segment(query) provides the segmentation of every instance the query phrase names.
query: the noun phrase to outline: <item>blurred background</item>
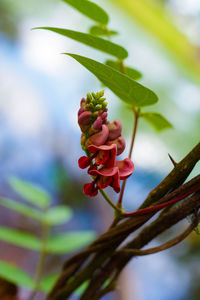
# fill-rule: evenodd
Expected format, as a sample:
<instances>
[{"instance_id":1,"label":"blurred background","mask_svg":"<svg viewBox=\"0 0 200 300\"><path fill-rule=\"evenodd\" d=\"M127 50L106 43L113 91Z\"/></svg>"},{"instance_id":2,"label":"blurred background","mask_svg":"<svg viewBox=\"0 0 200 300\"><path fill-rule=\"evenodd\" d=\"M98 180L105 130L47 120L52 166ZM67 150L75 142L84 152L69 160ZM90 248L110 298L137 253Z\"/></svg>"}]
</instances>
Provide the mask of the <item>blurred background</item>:
<instances>
[{"instance_id":1,"label":"blurred background","mask_svg":"<svg viewBox=\"0 0 200 300\"><path fill-rule=\"evenodd\" d=\"M87 32L93 22L62 2L55 0L44 0L39 2L32 0L0 0L0 7L0 149L0 195L11 196L12 192L7 180L12 175L37 183L49 191L55 202L70 205L75 212L72 221L65 229L94 229L99 234L106 230L112 219L112 212L101 197L89 199L82 194L82 186L88 179L84 171L78 168L77 161L82 154L80 143L80 132L77 122L77 115L80 99L90 92L96 92L103 89L98 80L85 69L70 58L59 54L65 51L83 55L104 62L108 56L71 40L47 31L31 31L31 28L39 26L55 26ZM158 133L144 121L140 121L133 157L135 172L128 182L124 205L129 210L134 210L145 198L149 191L159 183L172 168L168 152L177 162L199 142L200 133L200 0L96 0L110 15L110 28L120 32L111 40L122 45L130 52L126 64L134 67L144 74L140 82L155 91L159 98L160 102L148 110L162 113L173 125L174 129ZM196 300L200 299L200 269L199 265L200 249L200 237L195 233L183 243L175 248L162 253L137 259L129 264L120 281L118 292L104 299L143 300ZM123 124L123 135L129 144L133 122L131 112L106 88L105 95L108 100L109 120L120 118ZM35 254L1 242L0 246L0 259L15 263L32 273L37 258ZM37 232L38 228L27 219L2 208L0 212L0 225L17 228L23 228ZM58 271L64 258L51 258L49 265ZM28 294L28 290L20 289L21 298L25 300ZM199 174L199 163L191 175ZM165 239L179 231L175 230L165 235ZM156 245L162 241L161 237L151 245ZM181 231L186 222L178 226ZM44 295L40 294L37 299L44 299ZM115 199L111 189L108 193Z\"/></svg>"}]
</instances>

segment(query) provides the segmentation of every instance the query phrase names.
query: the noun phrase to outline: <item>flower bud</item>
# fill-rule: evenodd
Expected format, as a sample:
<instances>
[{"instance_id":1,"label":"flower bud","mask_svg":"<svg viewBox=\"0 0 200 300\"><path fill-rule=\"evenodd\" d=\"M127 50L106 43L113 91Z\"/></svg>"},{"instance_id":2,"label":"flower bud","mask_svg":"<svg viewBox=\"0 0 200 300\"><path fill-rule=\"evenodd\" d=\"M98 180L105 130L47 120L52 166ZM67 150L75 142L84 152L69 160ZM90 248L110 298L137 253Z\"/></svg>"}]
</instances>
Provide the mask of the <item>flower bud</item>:
<instances>
[{"instance_id":1,"label":"flower bud","mask_svg":"<svg viewBox=\"0 0 200 300\"><path fill-rule=\"evenodd\" d=\"M89 125L90 123L92 113L89 111L85 111L79 115L78 120L79 125Z\"/></svg>"},{"instance_id":2,"label":"flower bud","mask_svg":"<svg viewBox=\"0 0 200 300\"><path fill-rule=\"evenodd\" d=\"M101 131L91 136L90 137L86 143L87 147L88 146L92 144L98 146L103 145L106 141L108 138L109 131L107 125L102 125L102 127Z\"/></svg>"},{"instance_id":3,"label":"flower bud","mask_svg":"<svg viewBox=\"0 0 200 300\"><path fill-rule=\"evenodd\" d=\"M108 124L109 134L108 139L110 140L114 140L119 137L121 136L122 128L121 122L119 120L115 120L114 122Z\"/></svg>"},{"instance_id":4,"label":"flower bud","mask_svg":"<svg viewBox=\"0 0 200 300\"><path fill-rule=\"evenodd\" d=\"M93 128L96 130L100 130L102 125L102 118L99 116L96 120L93 125Z\"/></svg>"}]
</instances>

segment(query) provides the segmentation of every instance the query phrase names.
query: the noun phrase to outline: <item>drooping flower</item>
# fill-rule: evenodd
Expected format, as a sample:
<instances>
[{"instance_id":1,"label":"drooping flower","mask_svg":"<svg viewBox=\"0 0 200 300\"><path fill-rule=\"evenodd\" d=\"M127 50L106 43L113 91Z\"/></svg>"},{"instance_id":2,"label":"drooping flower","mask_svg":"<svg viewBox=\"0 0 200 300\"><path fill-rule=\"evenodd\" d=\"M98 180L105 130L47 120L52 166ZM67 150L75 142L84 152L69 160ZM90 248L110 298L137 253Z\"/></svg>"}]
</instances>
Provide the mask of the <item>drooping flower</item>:
<instances>
[{"instance_id":1,"label":"drooping flower","mask_svg":"<svg viewBox=\"0 0 200 300\"><path fill-rule=\"evenodd\" d=\"M109 186L111 186L118 194L120 191L120 180L124 180L126 179L133 173L134 169L134 165L132 161L127 158L121 161L115 161L115 165L112 167L104 167L104 166L99 169L95 168L89 169L88 172L94 179L93 184L94 188L98 188L103 189Z\"/></svg>"},{"instance_id":2,"label":"drooping flower","mask_svg":"<svg viewBox=\"0 0 200 300\"><path fill-rule=\"evenodd\" d=\"M134 165L132 161L127 158L121 161L117 161L116 157L124 151L125 147L125 141L121 135L122 129L121 121L117 120L111 123L107 121L107 104L104 97L103 91L96 94L92 93L92 95L88 94L86 99L82 98L79 111L78 112L78 122L82 132L81 139L81 145L87 156L82 156L78 162L80 168L84 169L89 167L88 174L92 176L93 181L84 185L84 194L88 195L92 197L97 195L99 189L103 189L109 186L111 186L118 194L120 190L120 180L125 180L134 172Z\"/></svg>"}]
</instances>

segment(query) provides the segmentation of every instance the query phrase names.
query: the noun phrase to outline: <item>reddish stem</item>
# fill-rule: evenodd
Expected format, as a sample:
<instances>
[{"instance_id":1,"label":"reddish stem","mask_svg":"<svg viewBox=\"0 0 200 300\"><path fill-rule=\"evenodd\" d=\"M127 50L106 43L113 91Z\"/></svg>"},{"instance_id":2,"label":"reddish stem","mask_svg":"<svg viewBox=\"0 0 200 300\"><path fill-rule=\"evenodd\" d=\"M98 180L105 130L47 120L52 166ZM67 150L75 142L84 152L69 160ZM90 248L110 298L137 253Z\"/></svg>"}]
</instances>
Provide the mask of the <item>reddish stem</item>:
<instances>
[{"instance_id":1,"label":"reddish stem","mask_svg":"<svg viewBox=\"0 0 200 300\"><path fill-rule=\"evenodd\" d=\"M165 203L159 204L155 206L152 206L142 209L129 213L123 213L122 212L121 217L129 217L141 215L146 214L152 212L158 211L163 208L170 205L174 204L182 200L190 195L195 192L197 192L200 188L199 183L198 185L191 188L191 190L184 194L177 197L176 198L169 201Z\"/></svg>"}]
</instances>

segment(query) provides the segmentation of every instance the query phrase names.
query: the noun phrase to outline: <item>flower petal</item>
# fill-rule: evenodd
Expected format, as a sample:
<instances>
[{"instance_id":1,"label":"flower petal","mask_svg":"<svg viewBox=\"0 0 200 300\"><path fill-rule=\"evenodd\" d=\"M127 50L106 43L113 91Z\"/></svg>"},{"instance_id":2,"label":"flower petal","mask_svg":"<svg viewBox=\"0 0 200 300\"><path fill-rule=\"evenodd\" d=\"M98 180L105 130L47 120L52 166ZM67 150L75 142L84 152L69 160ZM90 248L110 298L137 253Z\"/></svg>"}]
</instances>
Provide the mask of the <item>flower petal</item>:
<instances>
[{"instance_id":1,"label":"flower petal","mask_svg":"<svg viewBox=\"0 0 200 300\"><path fill-rule=\"evenodd\" d=\"M127 158L121 161L116 161L116 167L118 167L119 171L120 180L123 180L127 178L133 173L134 169L134 165L131 159Z\"/></svg>"},{"instance_id":2,"label":"flower petal","mask_svg":"<svg viewBox=\"0 0 200 300\"><path fill-rule=\"evenodd\" d=\"M107 126L106 125L102 125L102 130L99 132L93 135L89 138L89 143L97 146L103 145L106 141L107 140L109 131Z\"/></svg>"},{"instance_id":3,"label":"flower petal","mask_svg":"<svg viewBox=\"0 0 200 300\"><path fill-rule=\"evenodd\" d=\"M108 168L103 167L98 170L98 169L88 171L89 174L93 176L99 176L97 175L104 176L108 176L106 177L113 176L118 172L118 167Z\"/></svg>"},{"instance_id":4,"label":"flower petal","mask_svg":"<svg viewBox=\"0 0 200 300\"><path fill-rule=\"evenodd\" d=\"M107 141L106 144L106 145L110 145L115 144L117 147L117 155L120 155L124 150L126 145L125 141L123 137L120 137L116 139L111 141Z\"/></svg>"},{"instance_id":5,"label":"flower petal","mask_svg":"<svg viewBox=\"0 0 200 300\"><path fill-rule=\"evenodd\" d=\"M112 177L112 181L110 185L115 191L117 193L121 192L120 191L120 181L119 170L118 173L117 173Z\"/></svg>"},{"instance_id":6,"label":"flower petal","mask_svg":"<svg viewBox=\"0 0 200 300\"><path fill-rule=\"evenodd\" d=\"M102 176L100 176L97 182L97 186L101 189L104 189L110 185L112 181L112 177Z\"/></svg>"},{"instance_id":7,"label":"flower petal","mask_svg":"<svg viewBox=\"0 0 200 300\"><path fill-rule=\"evenodd\" d=\"M88 167L88 165L89 167L91 162L93 158L94 157L89 157L83 156L79 158L78 163L78 164L81 169L84 169Z\"/></svg>"},{"instance_id":8,"label":"flower petal","mask_svg":"<svg viewBox=\"0 0 200 300\"><path fill-rule=\"evenodd\" d=\"M115 144L110 144L112 145L103 145L99 146L91 145L88 147L89 152L92 153L97 153L95 160L96 164L99 165L103 165L108 168L113 167L114 167L116 157L117 149Z\"/></svg>"},{"instance_id":9,"label":"flower petal","mask_svg":"<svg viewBox=\"0 0 200 300\"><path fill-rule=\"evenodd\" d=\"M94 181L90 183L84 185L83 190L83 191L85 195L90 195L88 196L93 197L97 195L98 191L98 187L95 187L95 185Z\"/></svg>"},{"instance_id":10,"label":"flower petal","mask_svg":"<svg viewBox=\"0 0 200 300\"><path fill-rule=\"evenodd\" d=\"M93 114L89 111L85 111L83 112L79 115L78 120L79 125L89 125L91 120L91 115Z\"/></svg>"},{"instance_id":11,"label":"flower petal","mask_svg":"<svg viewBox=\"0 0 200 300\"><path fill-rule=\"evenodd\" d=\"M93 125L93 128L96 130L100 130L102 125L102 118L99 116L95 121Z\"/></svg>"},{"instance_id":12,"label":"flower petal","mask_svg":"<svg viewBox=\"0 0 200 300\"><path fill-rule=\"evenodd\" d=\"M109 133L108 138L110 140L115 140L117 138L121 136L122 129L122 125L120 121L119 120L115 120L114 122L108 124Z\"/></svg>"}]
</instances>

